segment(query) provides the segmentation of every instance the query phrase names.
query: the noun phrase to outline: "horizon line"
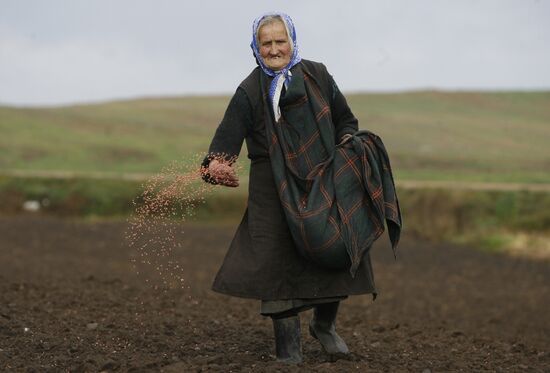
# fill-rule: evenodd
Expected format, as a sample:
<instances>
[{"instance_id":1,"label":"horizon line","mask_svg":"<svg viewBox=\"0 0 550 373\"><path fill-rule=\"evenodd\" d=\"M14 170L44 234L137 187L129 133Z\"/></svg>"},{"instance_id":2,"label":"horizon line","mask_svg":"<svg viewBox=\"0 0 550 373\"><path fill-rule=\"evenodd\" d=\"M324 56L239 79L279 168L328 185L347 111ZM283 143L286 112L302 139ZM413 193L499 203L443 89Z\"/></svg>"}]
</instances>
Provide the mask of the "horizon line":
<instances>
[{"instance_id":1,"label":"horizon line","mask_svg":"<svg viewBox=\"0 0 550 373\"><path fill-rule=\"evenodd\" d=\"M211 92L207 93L197 93L149 94L113 97L102 99L95 99L78 101L68 101L56 103L22 103L8 102L0 100L0 108L19 108L40 109L61 108L77 106L90 106L121 102L148 100L176 99L189 98L201 98L230 97L235 93L231 92ZM520 88L444 88L423 87L425 88L397 89L359 90L353 90L343 91L344 96L377 94L381 95L423 93L431 92L452 93L550 93L550 87Z\"/></svg>"}]
</instances>

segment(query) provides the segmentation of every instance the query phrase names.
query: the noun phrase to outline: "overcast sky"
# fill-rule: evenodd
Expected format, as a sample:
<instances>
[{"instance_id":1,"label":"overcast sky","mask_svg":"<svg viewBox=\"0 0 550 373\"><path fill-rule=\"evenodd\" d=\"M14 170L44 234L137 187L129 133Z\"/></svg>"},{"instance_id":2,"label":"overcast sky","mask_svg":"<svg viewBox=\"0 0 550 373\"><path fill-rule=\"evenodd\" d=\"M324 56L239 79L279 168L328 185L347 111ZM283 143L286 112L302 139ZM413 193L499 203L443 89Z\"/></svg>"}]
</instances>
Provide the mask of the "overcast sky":
<instances>
[{"instance_id":1,"label":"overcast sky","mask_svg":"<svg viewBox=\"0 0 550 373\"><path fill-rule=\"evenodd\" d=\"M73 103L145 96L231 93L255 65L249 45L253 18L267 11L284 11L294 19L302 57L325 63L343 91L384 91L433 89L550 89L550 0L340 0L220 1L198 0L0 0L0 104L32 105Z\"/></svg>"}]
</instances>

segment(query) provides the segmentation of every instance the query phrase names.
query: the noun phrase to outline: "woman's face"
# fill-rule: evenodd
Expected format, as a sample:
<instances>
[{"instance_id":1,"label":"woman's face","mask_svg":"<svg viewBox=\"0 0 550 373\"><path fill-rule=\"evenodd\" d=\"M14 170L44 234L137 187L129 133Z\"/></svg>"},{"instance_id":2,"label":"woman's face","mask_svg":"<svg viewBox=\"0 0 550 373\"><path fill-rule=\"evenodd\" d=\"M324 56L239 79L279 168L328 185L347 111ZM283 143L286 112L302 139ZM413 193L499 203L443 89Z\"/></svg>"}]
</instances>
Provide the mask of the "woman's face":
<instances>
[{"instance_id":1,"label":"woman's face","mask_svg":"<svg viewBox=\"0 0 550 373\"><path fill-rule=\"evenodd\" d=\"M266 66L275 71L281 70L282 69L289 64L291 56L291 47L284 24L280 21L276 21L265 25L260 28L258 34L259 40L260 54Z\"/></svg>"}]
</instances>

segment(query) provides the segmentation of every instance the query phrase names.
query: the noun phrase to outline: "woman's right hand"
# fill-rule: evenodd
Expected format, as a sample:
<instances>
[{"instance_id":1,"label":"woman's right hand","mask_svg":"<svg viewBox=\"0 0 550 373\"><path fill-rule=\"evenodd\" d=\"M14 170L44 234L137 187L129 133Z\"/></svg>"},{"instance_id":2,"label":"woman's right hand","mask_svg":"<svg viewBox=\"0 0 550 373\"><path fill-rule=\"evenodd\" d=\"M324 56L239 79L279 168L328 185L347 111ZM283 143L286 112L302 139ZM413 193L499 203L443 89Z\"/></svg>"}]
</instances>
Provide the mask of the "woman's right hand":
<instances>
[{"instance_id":1,"label":"woman's right hand","mask_svg":"<svg viewBox=\"0 0 550 373\"><path fill-rule=\"evenodd\" d=\"M239 184L238 177L234 169L228 164L222 161L216 159L212 159L208 166L208 173L213 180L219 184L224 185L230 187L237 187Z\"/></svg>"}]
</instances>

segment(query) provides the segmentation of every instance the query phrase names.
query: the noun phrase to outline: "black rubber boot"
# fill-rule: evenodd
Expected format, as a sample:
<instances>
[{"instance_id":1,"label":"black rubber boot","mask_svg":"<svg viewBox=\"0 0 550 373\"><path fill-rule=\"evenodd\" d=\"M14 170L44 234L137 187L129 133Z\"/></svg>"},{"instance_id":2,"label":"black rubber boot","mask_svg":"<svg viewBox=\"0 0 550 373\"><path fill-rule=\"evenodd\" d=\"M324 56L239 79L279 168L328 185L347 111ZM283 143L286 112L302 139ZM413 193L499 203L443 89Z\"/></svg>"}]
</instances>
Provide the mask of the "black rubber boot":
<instances>
[{"instance_id":1,"label":"black rubber boot","mask_svg":"<svg viewBox=\"0 0 550 373\"><path fill-rule=\"evenodd\" d=\"M278 361L290 364L298 364L302 362L301 334L299 317L296 315L284 318L273 318L274 333L275 337L277 362Z\"/></svg>"},{"instance_id":2,"label":"black rubber boot","mask_svg":"<svg viewBox=\"0 0 550 373\"><path fill-rule=\"evenodd\" d=\"M326 352L331 355L340 354L348 354L349 350L345 342L335 331L335 321L339 305L339 302L333 302L318 305L314 309L314 314L309 326L309 331L312 337L318 339Z\"/></svg>"}]
</instances>

